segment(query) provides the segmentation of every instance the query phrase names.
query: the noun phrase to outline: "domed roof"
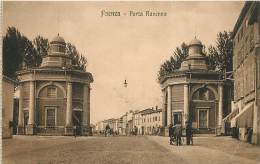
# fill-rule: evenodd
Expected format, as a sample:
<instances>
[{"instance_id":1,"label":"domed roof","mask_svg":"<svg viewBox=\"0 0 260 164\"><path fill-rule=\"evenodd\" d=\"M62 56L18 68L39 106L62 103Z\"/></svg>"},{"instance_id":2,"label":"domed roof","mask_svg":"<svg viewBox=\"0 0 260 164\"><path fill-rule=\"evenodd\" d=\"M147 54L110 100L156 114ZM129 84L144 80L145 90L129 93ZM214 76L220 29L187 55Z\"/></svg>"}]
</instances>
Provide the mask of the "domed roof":
<instances>
[{"instance_id":1,"label":"domed roof","mask_svg":"<svg viewBox=\"0 0 260 164\"><path fill-rule=\"evenodd\" d=\"M59 36L59 34L53 38L51 42L52 44L52 42L56 42L65 44L65 41L63 37Z\"/></svg>"},{"instance_id":2,"label":"domed roof","mask_svg":"<svg viewBox=\"0 0 260 164\"><path fill-rule=\"evenodd\" d=\"M202 47L202 42L195 37L189 44L190 46L193 45L201 45Z\"/></svg>"}]
</instances>

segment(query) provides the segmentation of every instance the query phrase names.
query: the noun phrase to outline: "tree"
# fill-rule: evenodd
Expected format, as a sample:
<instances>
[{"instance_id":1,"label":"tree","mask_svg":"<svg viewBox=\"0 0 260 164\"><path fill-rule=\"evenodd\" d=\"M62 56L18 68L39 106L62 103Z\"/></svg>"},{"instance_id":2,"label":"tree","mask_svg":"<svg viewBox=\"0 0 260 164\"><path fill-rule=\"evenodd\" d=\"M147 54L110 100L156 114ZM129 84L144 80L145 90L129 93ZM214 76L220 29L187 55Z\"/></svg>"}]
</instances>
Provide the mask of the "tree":
<instances>
[{"instance_id":1,"label":"tree","mask_svg":"<svg viewBox=\"0 0 260 164\"><path fill-rule=\"evenodd\" d=\"M4 75L14 78L16 77L15 72L25 67L30 68L39 66L42 60L42 56L47 54L47 50L46 48L48 44L48 40L45 39L39 36L35 38L33 43L25 36L18 31L15 27L8 27L7 32L3 39L3 71Z\"/></svg>"},{"instance_id":2,"label":"tree","mask_svg":"<svg viewBox=\"0 0 260 164\"><path fill-rule=\"evenodd\" d=\"M24 36L14 27L8 27L7 32L3 39L3 74L12 78L15 78L15 72L19 70L22 66L22 63L24 59L25 53L31 51L30 46L29 40Z\"/></svg>"},{"instance_id":3,"label":"tree","mask_svg":"<svg viewBox=\"0 0 260 164\"><path fill-rule=\"evenodd\" d=\"M80 56L79 65L79 69L85 71L86 71L87 62L87 58L81 54Z\"/></svg>"},{"instance_id":4,"label":"tree","mask_svg":"<svg viewBox=\"0 0 260 164\"><path fill-rule=\"evenodd\" d=\"M25 37L24 39L25 47L23 55L23 61L25 64L25 66L30 68L38 66L36 65L37 63L36 64L37 58L37 53L35 48L34 47L33 43Z\"/></svg>"},{"instance_id":5,"label":"tree","mask_svg":"<svg viewBox=\"0 0 260 164\"><path fill-rule=\"evenodd\" d=\"M68 42L67 44L66 42L66 55L70 56L72 59L72 65L73 65L78 69L83 70L81 71L86 71L87 62L87 58L81 54L79 54L79 53L75 46L72 44Z\"/></svg>"},{"instance_id":6,"label":"tree","mask_svg":"<svg viewBox=\"0 0 260 164\"><path fill-rule=\"evenodd\" d=\"M167 60L162 64L158 73L158 80L159 80L163 77L173 72L181 67L181 64L188 55L188 48L187 44L183 43L182 42L181 46L176 48L173 53L173 57L172 55L169 60Z\"/></svg>"},{"instance_id":7,"label":"tree","mask_svg":"<svg viewBox=\"0 0 260 164\"><path fill-rule=\"evenodd\" d=\"M212 69L217 70L223 73L226 71L232 71L233 69L233 43L231 37L231 32L223 31L225 32L219 32L217 35L216 46L209 46L208 50L209 64L210 65Z\"/></svg>"},{"instance_id":8,"label":"tree","mask_svg":"<svg viewBox=\"0 0 260 164\"><path fill-rule=\"evenodd\" d=\"M37 36L33 41L33 44L36 51L36 56L35 54L36 59L35 60L35 64L36 66L40 66L41 62L42 62L42 58L48 54L49 44L48 39L41 36Z\"/></svg>"}]
</instances>

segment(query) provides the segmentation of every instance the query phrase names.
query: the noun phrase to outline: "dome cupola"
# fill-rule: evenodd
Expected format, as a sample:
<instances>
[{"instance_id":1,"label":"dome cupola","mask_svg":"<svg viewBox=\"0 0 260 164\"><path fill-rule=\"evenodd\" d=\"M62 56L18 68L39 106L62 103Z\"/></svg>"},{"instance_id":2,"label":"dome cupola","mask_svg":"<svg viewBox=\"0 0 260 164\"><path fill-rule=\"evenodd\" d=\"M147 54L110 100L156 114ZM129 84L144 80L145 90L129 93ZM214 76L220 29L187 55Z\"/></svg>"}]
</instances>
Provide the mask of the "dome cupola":
<instances>
[{"instance_id":1,"label":"dome cupola","mask_svg":"<svg viewBox=\"0 0 260 164\"><path fill-rule=\"evenodd\" d=\"M189 51L189 56L201 56L202 52L203 45L202 44L200 40L199 41L196 37L190 42L188 48L189 46L189 50L188 53Z\"/></svg>"},{"instance_id":2,"label":"dome cupola","mask_svg":"<svg viewBox=\"0 0 260 164\"><path fill-rule=\"evenodd\" d=\"M54 37L50 43L57 43L66 44L64 38L60 36L59 37L59 32L58 35Z\"/></svg>"},{"instance_id":3,"label":"dome cupola","mask_svg":"<svg viewBox=\"0 0 260 164\"><path fill-rule=\"evenodd\" d=\"M195 37L189 44L188 47L188 57L182 62L180 70L188 70L190 69L195 70L207 70L208 68L208 67L205 54L204 56L202 51L203 47L202 42Z\"/></svg>"},{"instance_id":4,"label":"dome cupola","mask_svg":"<svg viewBox=\"0 0 260 164\"><path fill-rule=\"evenodd\" d=\"M41 67L57 67L62 68L67 67L71 67L71 59L70 57L66 55L66 43L63 37L62 38L59 34L53 38L50 43L49 52L48 50L48 55L44 57L42 62Z\"/></svg>"},{"instance_id":5,"label":"dome cupola","mask_svg":"<svg viewBox=\"0 0 260 164\"><path fill-rule=\"evenodd\" d=\"M54 37L50 43L49 55L55 55L59 54L61 55L65 55L66 45L65 41L59 34L55 37Z\"/></svg>"}]
</instances>

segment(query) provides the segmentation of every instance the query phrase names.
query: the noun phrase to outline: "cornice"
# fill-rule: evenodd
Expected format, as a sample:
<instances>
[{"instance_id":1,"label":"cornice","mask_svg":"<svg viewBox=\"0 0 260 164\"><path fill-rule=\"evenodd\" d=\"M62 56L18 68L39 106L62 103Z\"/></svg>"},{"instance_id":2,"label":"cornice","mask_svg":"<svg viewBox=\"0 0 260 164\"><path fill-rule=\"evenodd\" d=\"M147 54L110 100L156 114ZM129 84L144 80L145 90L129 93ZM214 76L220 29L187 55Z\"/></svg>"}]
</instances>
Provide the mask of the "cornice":
<instances>
[{"instance_id":1,"label":"cornice","mask_svg":"<svg viewBox=\"0 0 260 164\"><path fill-rule=\"evenodd\" d=\"M206 75L204 76L211 75L216 75L216 76L221 74L222 73L212 70L186 70L180 71L182 70L178 70L174 72L162 77L159 81L159 82L161 85L166 81L169 79L174 78L172 79L180 77L186 77L190 75Z\"/></svg>"}]
</instances>

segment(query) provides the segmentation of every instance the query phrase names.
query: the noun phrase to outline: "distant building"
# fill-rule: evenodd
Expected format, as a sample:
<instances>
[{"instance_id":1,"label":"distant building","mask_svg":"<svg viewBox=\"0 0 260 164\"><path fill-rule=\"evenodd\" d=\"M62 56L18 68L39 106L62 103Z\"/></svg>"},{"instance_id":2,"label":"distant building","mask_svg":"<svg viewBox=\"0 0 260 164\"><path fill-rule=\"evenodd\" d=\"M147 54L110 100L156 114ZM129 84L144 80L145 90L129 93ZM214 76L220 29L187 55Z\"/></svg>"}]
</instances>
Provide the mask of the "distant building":
<instances>
[{"instance_id":1,"label":"distant building","mask_svg":"<svg viewBox=\"0 0 260 164\"><path fill-rule=\"evenodd\" d=\"M131 110L128 112L127 112L118 119L117 118L118 124L118 130L119 134L124 135L130 135L130 134L133 129L133 115L135 113Z\"/></svg>"},{"instance_id":2,"label":"distant building","mask_svg":"<svg viewBox=\"0 0 260 164\"><path fill-rule=\"evenodd\" d=\"M162 110L156 107L156 109L150 108L137 112L134 115L134 127L135 125L138 129L138 134L143 135L156 135L160 133L160 129L162 126Z\"/></svg>"},{"instance_id":3,"label":"distant building","mask_svg":"<svg viewBox=\"0 0 260 164\"><path fill-rule=\"evenodd\" d=\"M124 114L123 117L122 115L120 119L122 120L121 129L122 133L120 134L125 135L126 135L126 129L128 125L127 122L127 114Z\"/></svg>"},{"instance_id":4,"label":"distant building","mask_svg":"<svg viewBox=\"0 0 260 164\"><path fill-rule=\"evenodd\" d=\"M142 122L143 124L142 119L142 112L146 110L141 110L143 111L136 111L133 116L133 125L137 127L138 131L138 134L143 134L141 133L145 130L142 129L143 125Z\"/></svg>"},{"instance_id":5,"label":"distant building","mask_svg":"<svg viewBox=\"0 0 260 164\"><path fill-rule=\"evenodd\" d=\"M133 113L134 113L131 109L130 111L126 113L126 135L130 135L133 130Z\"/></svg>"},{"instance_id":6,"label":"distant building","mask_svg":"<svg viewBox=\"0 0 260 164\"><path fill-rule=\"evenodd\" d=\"M168 125L180 123L185 126L187 122L191 122L194 129L197 129L201 133L213 133L217 132L218 134L222 133L220 130L222 126L222 120L230 111L230 93L227 93L230 87L221 79L221 75L219 72L209 69L207 61L207 57L203 54L202 50L203 46L201 41L195 38L188 44L188 57L181 63L181 68L166 76L160 79L160 82L163 94L163 109L162 113L163 117L162 123L165 128L165 135L168 135Z\"/></svg>"},{"instance_id":7,"label":"distant building","mask_svg":"<svg viewBox=\"0 0 260 164\"><path fill-rule=\"evenodd\" d=\"M235 25L233 32L233 40L234 52L233 57L234 79L234 101L231 114L227 117L225 119L226 122L231 122L231 126L239 128L239 133L238 137L242 140L247 140L249 130L252 129L253 133L252 138L248 137L250 141L251 139L253 144L260 144L260 77L260 2L254 1L249 1L244 3L245 4Z\"/></svg>"},{"instance_id":8,"label":"distant building","mask_svg":"<svg viewBox=\"0 0 260 164\"><path fill-rule=\"evenodd\" d=\"M95 124L90 124L91 133L88 135L91 135L92 136L95 132L96 127Z\"/></svg>"},{"instance_id":9,"label":"distant building","mask_svg":"<svg viewBox=\"0 0 260 164\"><path fill-rule=\"evenodd\" d=\"M17 83L17 82L5 76L3 76L2 81L2 93L4 93L2 96L2 138L11 138L13 133L13 115L14 97L14 92L15 86Z\"/></svg>"},{"instance_id":10,"label":"distant building","mask_svg":"<svg viewBox=\"0 0 260 164\"><path fill-rule=\"evenodd\" d=\"M98 132L102 132L104 129L104 125L103 121L100 121L96 123L95 126L95 130Z\"/></svg>"},{"instance_id":11,"label":"distant building","mask_svg":"<svg viewBox=\"0 0 260 164\"><path fill-rule=\"evenodd\" d=\"M118 132L119 134L123 134L123 117L120 117L118 120Z\"/></svg>"},{"instance_id":12,"label":"distant building","mask_svg":"<svg viewBox=\"0 0 260 164\"><path fill-rule=\"evenodd\" d=\"M77 133L80 135L89 135L91 131L90 128L90 85L93 81L92 74L81 70L72 64L72 59L65 52L66 44L64 39L58 35L50 43L48 55L44 56L40 67L25 69L17 72L18 78L20 80L19 87L20 91L19 100L18 134L23 134L32 135L36 134L41 135L73 135L73 126L77 126Z\"/></svg>"}]
</instances>

